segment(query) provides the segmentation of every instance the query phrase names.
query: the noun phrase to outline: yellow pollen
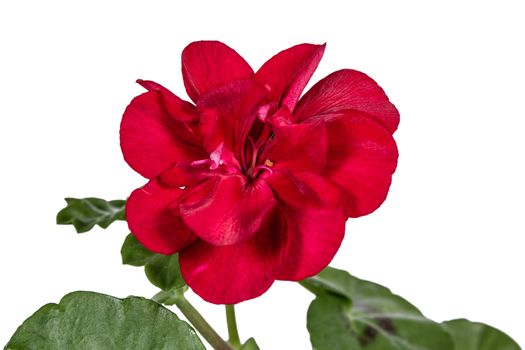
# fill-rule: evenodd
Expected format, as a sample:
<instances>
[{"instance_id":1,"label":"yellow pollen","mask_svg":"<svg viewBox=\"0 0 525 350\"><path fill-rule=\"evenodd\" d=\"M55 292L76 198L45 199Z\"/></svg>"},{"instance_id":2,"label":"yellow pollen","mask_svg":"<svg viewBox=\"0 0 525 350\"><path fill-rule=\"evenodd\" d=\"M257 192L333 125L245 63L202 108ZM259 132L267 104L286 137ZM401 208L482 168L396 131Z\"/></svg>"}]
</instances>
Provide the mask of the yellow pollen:
<instances>
[{"instance_id":1,"label":"yellow pollen","mask_svg":"<svg viewBox=\"0 0 525 350\"><path fill-rule=\"evenodd\" d=\"M272 167L274 164L274 162L270 161L272 160L266 159L264 163L265 166Z\"/></svg>"}]
</instances>

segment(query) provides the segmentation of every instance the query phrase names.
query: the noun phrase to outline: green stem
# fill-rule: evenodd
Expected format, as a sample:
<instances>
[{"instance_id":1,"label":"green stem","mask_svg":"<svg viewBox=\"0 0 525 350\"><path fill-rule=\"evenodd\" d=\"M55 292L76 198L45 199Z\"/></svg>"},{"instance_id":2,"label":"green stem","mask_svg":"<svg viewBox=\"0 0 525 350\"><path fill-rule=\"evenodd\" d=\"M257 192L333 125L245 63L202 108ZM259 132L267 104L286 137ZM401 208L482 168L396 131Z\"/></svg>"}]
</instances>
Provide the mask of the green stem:
<instances>
[{"instance_id":1,"label":"green stem","mask_svg":"<svg viewBox=\"0 0 525 350\"><path fill-rule=\"evenodd\" d=\"M218 334L209 324L202 316L184 296L181 292L173 300L175 304L186 318L212 347L216 350L235 350L226 341L221 338Z\"/></svg>"},{"instance_id":2,"label":"green stem","mask_svg":"<svg viewBox=\"0 0 525 350\"><path fill-rule=\"evenodd\" d=\"M234 305L225 305L228 332L229 336L228 342L235 348L233 349L240 349L241 344L238 332Z\"/></svg>"}]
</instances>

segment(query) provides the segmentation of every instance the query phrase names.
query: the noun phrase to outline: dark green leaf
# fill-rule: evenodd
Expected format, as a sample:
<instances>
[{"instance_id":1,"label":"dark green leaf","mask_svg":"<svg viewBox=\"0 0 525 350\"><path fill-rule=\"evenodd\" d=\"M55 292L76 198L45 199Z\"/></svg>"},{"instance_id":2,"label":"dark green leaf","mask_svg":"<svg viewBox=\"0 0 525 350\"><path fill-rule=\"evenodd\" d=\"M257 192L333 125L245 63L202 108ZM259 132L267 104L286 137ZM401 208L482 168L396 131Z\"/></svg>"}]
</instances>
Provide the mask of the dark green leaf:
<instances>
[{"instance_id":1,"label":"dark green leaf","mask_svg":"<svg viewBox=\"0 0 525 350\"><path fill-rule=\"evenodd\" d=\"M68 205L57 214L56 223L63 225L72 224L79 234L91 230L96 224L103 228L107 228L112 223L117 220L125 220L125 200L116 200L108 201L97 198L85 198L81 199L75 198L65 198Z\"/></svg>"},{"instance_id":2,"label":"dark green leaf","mask_svg":"<svg viewBox=\"0 0 525 350\"><path fill-rule=\"evenodd\" d=\"M178 261L178 254L168 255L158 254L150 251L146 248L137 240L133 234L129 234L126 238L121 249L121 254L123 263L135 266L144 266L146 275L149 281L154 285L165 291L173 289L178 289L185 286L185 282L182 278Z\"/></svg>"},{"instance_id":3,"label":"dark green leaf","mask_svg":"<svg viewBox=\"0 0 525 350\"><path fill-rule=\"evenodd\" d=\"M143 298L131 297L120 299L92 292L75 292L65 296L58 304L47 304L40 309L23 323L17 330L5 348L9 350L56 350L131 349L137 350L166 349L205 350L204 346L192 328L170 311L157 303Z\"/></svg>"},{"instance_id":4,"label":"dark green leaf","mask_svg":"<svg viewBox=\"0 0 525 350\"><path fill-rule=\"evenodd\" d=\"M497 329L482 323L471 322L465 319L457 319L449 321L443 323L445 328L454 338L456 345L455 350L520 350L519 345L507 335Z\"/></svg>"},{"instance_id":5,"label":"dark green leaf","mask_svg":"<svg viewBox=\"0 0 525 350\"><path fill-rule=\"evenodd\" d=\"M242 345L241 350L260 350L254 338L250 338Z\"/></svg>"},{"instance_id":6,"label":"dark green leaf","mask_svg":"<svg viewBox=\"0 0 525 350\"><path fill-rule=\"evenodd\" d=\"M312 303L308 311L307 324L313 346L317 350L333 349L400 350L453 350L453 343L451 337L440 325L424 317L418 309L404 299L392 293L386 288L377 284L359 279L344 271L331 268L327 268L319 275L301 282L306 287L318 296Z\"/></svg>"}]
</instances>

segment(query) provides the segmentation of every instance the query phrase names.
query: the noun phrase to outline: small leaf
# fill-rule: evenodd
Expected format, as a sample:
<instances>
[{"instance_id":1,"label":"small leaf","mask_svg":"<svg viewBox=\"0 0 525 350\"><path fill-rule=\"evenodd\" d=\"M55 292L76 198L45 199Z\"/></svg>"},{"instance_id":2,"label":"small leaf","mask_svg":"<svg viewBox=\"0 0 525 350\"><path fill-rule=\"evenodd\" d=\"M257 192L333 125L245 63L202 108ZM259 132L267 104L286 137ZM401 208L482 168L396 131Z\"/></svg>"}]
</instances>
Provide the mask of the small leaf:
<instances>
[{"instance_id":1,"label":"small leaf","mask_svg":"<svg viewBox=\"0 0 525 350\"><path fill-rule=\"evenodd\" d=\"M125 220L125 200L116 200L108 201L97 198L65 198L67 206L58 212L56 220L57 224L65 225L72 224L78 233L83 233L89 231L96 225L105 229L112 223L117 220Z\"/></svg>"},{"instance_id":2,"label":"small leaf","mask_svg":"<svg viewBox=\"0 0 525 350\"><path fill-rule=\"evenodd\" d=\"M178 254L168 255L169 256L157 254L149 259L145 266L145 273L149 281L154 285L163 290L168 290L176 288L180 288L184 286L185 282L181 274L178 259Z\"/></svg>"},{"instance_id":3,"label":"small leaf","mask_svg":"<svg viewBox=\"0 0 525 350\"><path fill-rule=\"evenodd\" d=\"M242 346L240 350L260 350L254 338L249 338Z\"/></svg>"},{"instance_id":4,"label":"small leaf","mask_svg":"<svg viewBox=\"0 0 525 350\"><path fill-rule=\"evenodd\" d=\"M128 234L125 240L121 249L121 255L123 264L135 266L144 266L150 258L156 254L152 252L143 246L136 238L133 234Z\"/></svg>"},{"instance_id":5,"label":"small leaf","mask_svg":"<svg viewBox=\"0 0 525 350\"><path fill-rule=\"evenodd\" d=\"M446 330L452 335L456 345L455 350L520 350L519 345L510 337L497 329L482 323L472 322L465 319L457 319L449 321L443 323Z\"/></svg>"},{"instance_id":6,"label":"small leaf","mask_svg":"<svg viewBox=\"0 0 525 350\"><path fill-rule=\"evenodd\" d=\"M136 350L161 349L205 350L204 346L192 328L173 313L157 303L143 298L131 297L120 299L105 295L92 292L74 292L67 295L57 304L47 304L40 309L25 321L17 330L4 349L11 350L62 350L77 349L81 350L102 349L132 349Z\"/></svg>"},{"instance_id":7,"label":"small leaf","mask_svg":"<svg viewBox=\"0 0 525 350\"><path fill-rule=\"evenodd\" d=\"M122 262L125 264L136 266L144 266L146 276L151 283L164 291L181 288L185 286L185 282L181 274L178 262L178 254L168 255L158 254L150 251L146 248L137 240L133 234L129 234L126 238L121 249Z\"/></svg>"},{"instance_id":8,"label":"small leaf","mask_svg":"<svg viewBox=\"0 0 525 350\"><path fill-rule=\"evenodd\" d=\"M380 285L359 279L344 271L331 268L327 268L317 276L305 280L300 283L316 294L317 298L311 303L307 317L307 326L310 333L313 347L317 350L335 350L339 349L394 350L453 350L453 343L451 337L440 324L434 322L424 317L418 309L404 299L390 292L390 290Z\"/></svg>"}]
</instances>

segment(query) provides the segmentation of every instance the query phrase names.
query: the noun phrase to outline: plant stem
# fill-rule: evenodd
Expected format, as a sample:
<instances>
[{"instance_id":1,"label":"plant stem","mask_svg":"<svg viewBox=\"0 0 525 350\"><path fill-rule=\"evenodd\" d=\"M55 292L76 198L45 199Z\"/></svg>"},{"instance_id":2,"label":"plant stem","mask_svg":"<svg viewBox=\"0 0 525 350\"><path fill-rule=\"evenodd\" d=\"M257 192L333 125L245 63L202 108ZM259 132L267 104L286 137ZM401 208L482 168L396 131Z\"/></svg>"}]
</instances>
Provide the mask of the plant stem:
<instances>
[{"instance_id":1,"label":"plant stem","mask_svg":"<svg viewBox=\"0 0 525 350\"><path fill-rule=\"evenodd\" d=\"M228 333L229 337L228 341L235 349L239 349L241 345L237 327L235 311L234 305L225 305Z\"/></svg>"},{"instance_id":2,"label":"plant stem","mask_svg":"<svg viewBox=\"0 0 525 350\"><path fill-rule=\"evenodd\" d=\"M209 324L202 316L184 296L182 293L175 298L175 304L180 310L188 320L203 337L215 350L235 350L226 341L221 338L218 334Z\"/></svg>"}]
</instances>

